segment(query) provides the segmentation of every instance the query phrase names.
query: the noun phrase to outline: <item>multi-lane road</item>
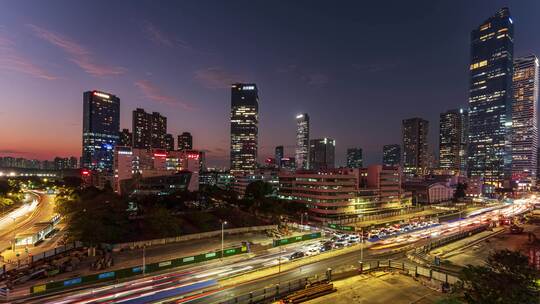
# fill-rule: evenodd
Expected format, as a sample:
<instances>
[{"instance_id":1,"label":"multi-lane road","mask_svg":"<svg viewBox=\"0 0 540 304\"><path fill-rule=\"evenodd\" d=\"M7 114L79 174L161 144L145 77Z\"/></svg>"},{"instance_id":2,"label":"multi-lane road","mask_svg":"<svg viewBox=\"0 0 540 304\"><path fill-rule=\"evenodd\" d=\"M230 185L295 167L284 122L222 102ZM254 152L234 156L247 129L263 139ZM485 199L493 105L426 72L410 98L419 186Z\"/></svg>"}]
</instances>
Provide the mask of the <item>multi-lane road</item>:
<instances>
[{"instance_id":1,"label":"multi-lane road","mask_svg":"<svg viewBox=\"0 0 540 304\"><path fill-rule=\"evenodd\" d=\"M65 293L60 296L49 297L46 303L144 303L153 299L165 298L179 302L200 303L216 303L257 289L261 289L279 283L324 273L326 269L350 266L357 267L360 259L360 250L341 254L338 252L330 253L336 257L318 261L290 270L285 271L257 280L230 286L221 286L218 281L236 275L286 262L292 253L320 244L320 240L307 243L290 245L281 250L256 256L248 259L229 259L222 262L215 261L209 264L169 272L164 274L154 275L121 283L98 287L90 287L83 290ZM486 223L499 216L512 216L526 211L528 201L521 201L513 205L509 205L496 210L486 209L467 218L412 232L406 233L381 240L364 244L363 257L365 261L378 259L380 253L404 246L421 246L429 241L456 233L463 229L470 229ZM197 289L205 288L206 292L195 297L182 298L191 291L190 287ZM40 304L45 299L39 299Z\"/></svg>"},{"instance_id":2,"label":"multi-lane road","mask_svg":"<svg viewBox=\"0 0 540 304\"><path fill-rule=\"evenodd\" d=\"M54 214L54 205L55 197L56 196L34 191L27 191L25 201L21 207L0 218L0 252L10 247L12 242L17 234L24 232L29 229L35 224L41 222L50 221Z\"/></svg>"}]
</instances>

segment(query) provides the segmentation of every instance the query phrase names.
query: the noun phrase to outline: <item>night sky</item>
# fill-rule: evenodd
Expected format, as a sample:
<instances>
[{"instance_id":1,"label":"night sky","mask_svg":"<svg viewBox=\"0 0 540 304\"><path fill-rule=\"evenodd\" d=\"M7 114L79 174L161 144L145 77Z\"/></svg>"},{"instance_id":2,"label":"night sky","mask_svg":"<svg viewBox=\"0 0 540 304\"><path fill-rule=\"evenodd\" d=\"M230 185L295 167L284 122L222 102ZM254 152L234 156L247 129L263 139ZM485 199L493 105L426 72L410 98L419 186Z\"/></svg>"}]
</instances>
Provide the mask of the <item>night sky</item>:
<instances>
[{"instance_id":1,"label":"night sky","mask_svg":"<svg viewBox=\"0 0 540 304\"><path fill-rule=\"evenodd\" d=\"M227 166L229 153L230 83L240 81L257 83L260 97L259 160L272 155L275 145L285 145L285 155L294 155L295 129L295 114L306 111L311 117L311 138L328 136L336 139L337 164L343 164L347 147L363 147L367 164L380 162L382 145L401 142L401 119L417 116L430 120L431 151L437 149L438 119L440 111L467 106L470 31L503 6L509 6L515 26L515 56L540 52L540 1L375 1L371 4L361 1L70 1L1 1L0 8L0 155L44 159L81 154L82 92L97 88L121 97L121 126L131 128L131 111L137 107L159 112L168 117L168 131L176 136L186 130L193 134L195 148L208 151L209 165Z\"/></svg>"}]
</instances>

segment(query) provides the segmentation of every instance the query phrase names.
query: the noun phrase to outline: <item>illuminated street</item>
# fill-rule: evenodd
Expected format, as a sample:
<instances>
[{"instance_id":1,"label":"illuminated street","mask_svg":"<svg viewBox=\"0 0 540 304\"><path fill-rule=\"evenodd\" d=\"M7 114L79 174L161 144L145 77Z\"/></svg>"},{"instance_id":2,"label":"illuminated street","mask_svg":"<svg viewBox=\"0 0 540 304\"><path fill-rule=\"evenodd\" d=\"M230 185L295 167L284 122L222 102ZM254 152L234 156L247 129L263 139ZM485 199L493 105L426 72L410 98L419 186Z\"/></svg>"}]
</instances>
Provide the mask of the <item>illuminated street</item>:
<instances>
[{"instance_id":1,"label":"illuminated street","mask_svg":"<svg viewBox=\"0 0 540 304\"><path fill-rule=\"evenodd\" d=\"M282 281L287 281L324 273L326 269L350 266L357 267L360 259L359 250L359 244L354 247L354 251L343 254L340 249L321 254L326 259L289 269L288 264L291 254L298 252L308 252L311 247L320 248L324 240L318 240L313 242L305 242L301 244L285 246L284 250L257 256L246 260L234 258L236 261L225 260L225 265L221 266L221 262L211 262L207 265L191 267L180 270L133 280L97 288L90 287L67 295L63 293L59 300L53 300L54 296L49 299L53 303L73 303L124 302L129 303L133 300L152 295L158 298L161 292L165 292L163 298L179 297L183 294L195 292L192 290L187 292L181 287L204 282L204 287L196 288L206 290L205 295L189 300L195 303L216 303L225 298L240 294L251 289L261 288ZM377 260L381 252L387 252L389 248L393 250L405 245L422 246L428 239L437 239L486 224L501 217L507 218L530 210L530 200L519 200L513 205L508 205L496 210L489 208L476 212L473 216L422 230L404 234L383 240L365 243L364 257L366 261ZM255 270L260 270L251 274L252 278L261 278L271 274L273 276L261 280L249 279L245 276L239 276L231 280L231 276L235 276ZM283 272L280 276L276 272L276 266L282 267ZM396 257L403 256L402 252L393 255ZM325 240L329 240L332 234L328 233ZM311 259L307 254L299 263L304 259ZM223 285L226 279L227 285Z\"/></svg>"}]
</instances>

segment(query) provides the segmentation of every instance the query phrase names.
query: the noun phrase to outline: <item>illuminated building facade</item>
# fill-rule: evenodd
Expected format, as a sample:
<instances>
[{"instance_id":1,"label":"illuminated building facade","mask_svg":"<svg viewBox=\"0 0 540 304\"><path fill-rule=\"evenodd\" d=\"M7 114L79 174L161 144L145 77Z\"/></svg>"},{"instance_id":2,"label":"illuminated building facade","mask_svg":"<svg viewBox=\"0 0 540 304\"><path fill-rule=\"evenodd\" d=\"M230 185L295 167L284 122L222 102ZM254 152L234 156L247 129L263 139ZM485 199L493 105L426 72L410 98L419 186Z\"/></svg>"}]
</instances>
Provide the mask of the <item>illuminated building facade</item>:
<instances>
[{"instance_id":1,"label":"illuminated building facade","mask_svg":"<svg viewBox=\"0 0 540 304\"><path fill-rule=\"evenodd\" d=\"M338 222L343 219L352 219L364 216L398 211L411 205L411 194L401 189L401 170L398 166L386 167L379 165L373 165L366 168L351 169L347 168L320 170L302 170L294 172L281 171L279 175L279 198L288 201L305 205L308 209L310 219L322 222Z\"/></svg>"},{"instance_id":2,"label":"illuminated building facade","mask_svg":"<svg viewBox=\"0 0 540 304\"><path fill-rule=\"evenodd\" d=\"M309 160L310 154L309 150L310 146L310 119L308 113L304 113L296 116L297 123L296 144L295 158L296 162L296 168L306 170L310 168Z\"/></svg>"},{"instance_id":3,"label":"illuminated building facade","mask_svg":"<svg viewBox=\"0 0 540 304\"><path fill-rule=\"evenodd\" d=\"M529 188L535 185L537 172L537 160L538 138L537 116L538 108L539 63L538 58L534 55L515 59L514 63L513 78L512 128L512 179L519 188Z\"/></svg>"},{"instance_id":4,"label":"illuminated building facade","mask_svg":"<svg viewBox=\"0 0 540 304\"><path fill-rule=\"evenodd\" d=\"M165 150L170 151L176 150L175 149L175 147L174 138L172 134L165 134L164 140L165 144Z\"/></svg>"},{"instance_id":5,"label":"illuminated building facade","mask_svg":"<svg viewBox=\"0 0 540 304\"><path fill-rule=\"evenodd\" d=\"M468 111L463 109L454 109L440 114L439 150L439 167L452 172L455 174L459 172L466 173L467 153L468 127Z\"/></svg>"},{"instance_id":6,"label":"illuminated building facade","mask_svg":"<svg viewBox=\"0 0 540 304\"><path fill-rule=\"evenodd\" d=\"M403 159L404 173L411 174L422 175L427 173L428 165L428 158L429 154L428 149L428 133L429 121L419 118L411 118L402 121Z\"/></svg>"},{"instance_id":7,"label":"illuminated building facade","mask_svg":"<svg viewBox=\"0 0 540 304\"><path fill-rule=\"evenodd\" d=\"M88 91L83 93L83 123L82 146L82 160L81 167L93 170L104 171L112 171L113 167L113 149L119 140L120 112L120 99L112 94L93 90L95 91Z\"/></svg>"},{"instance_id":8,"label":"illuminated building facade","mask_svg":"<svg viewBox=\"0 0 540 304\"><path fill-rule=\"evenodd\" d=\"M361 168L363 165L363 156L362 149L360 148L351 148L347 149L347 168Z\"/></svg>"},{"instance_id":9,"label":"illuminated building facade","mask_svg":"<svg viewBox=\"0 0 540 304\"><path fill-rule=\"evenodd\" d=\"M120 137L118 145L123 146L132 146L132 142L133 136L129 129L122 129L120 133Z\"/></svg>"},{"instance_id":10,"label":"illuminated building facade","mask_svg":"<svg viewBox=\"0 0 540 304\"><path fill-rule=\"evenodd\" d=\"M470 176L483 178L485 183L497 187L502 187L504 181L509 181L511 169L511 145L510 128L512 123L511 119L513 58L513 24L508 8L503 8L494 15L486 20L477 28L472 31L471 38L470 85L469 96L469 136L468 171Z\"/></svg>"},{"instance_id":11,"label":"illuminated building facade","mask_svg":"<svg viewBox=\"0 0 540 304\"><path fill-rule=\"evenodd\" d=\"M144 109L138 108L133 113L132 121L133 143L133 148L144 149L149 149L153 148L158 149L166 149L166 144L165 137L167 133L167 118L158 113L159 112L147 113Z\"/></svg>"},{"instance_id":12,"label":"illuminated building facade","mask_svg":"<svg viewBox=\"0 0 540 304\"><path fill-rule=\"evenodd\" d=\"M304 170L293 172L282 171L279 175L279 197L292 203L298 203L307 206L310 219L322 222L342 218L350 214L355 214L355 207L351 200L357 196L358 186L358 170L350 169L333 169L335 170L313 171L308 171Z\"/></svg>"},{"instance_id":13,"label":"illuminated building facade","mask_svg":"<svg viewBox=\"0 0 540 304\"><path fill-rule=\"evenodd\" d=\"M193 148L193 138L190 132L183 132L182 134L178 135L178 150L192 150Z\"/></svg>"},{"instance_id":14,"label":"illuminated building facade","mask_svg":"<svg viewBox=\"0 0 540 304\"><path fill-rule=\"evenodd\" d=\"M311 170L332 169L335 167L335 140L330 138L324 138L320 139L316 139L310 140L309 153L309 165Z\"/></svg>"},{"instance_id":15,"label":"illuminated building facade","mask_svg":"<svg viewBox=\"0 0 540 304\"><path fill-rule=\"evenodd\" d=\"M296 162L294 157L283 157L280 162L281 165L281 169L290 171L294 171L297 169L296 166Z\"/></svg>"},{"instance_id":16,"label":"illuminated building facade","mask_svg":"<svg viewBox=\"0 0 540 304\"><path fill-rule=\"evenodd\" d=\"M382 162L384 166L399 166L401 163L401 146L397 144L391 144L387 145L383 145L383 157Z\"/></svg>"},{"instance_id":17,"label":"illuminated building facade","mask_svg":"<svg viewBox=\"0 0 540 304\"><path fill-rule=\"evenodd\" d=\"M253 174L257 166L258 144L258 90L255 84L236 83L231 86L231 124L230 128L231 139L230 162L230 170L231 174Z\"/></svg>"},{"instance_id":18,"label":"illuminated building facade","mask_svg":"<svg viewBox=\"0 0 540 304\"><path fill-rule=\"evenodd\" d=\"M201 167L201 152L193 150L173 151L168 151L161 149L142 149L120 146L116 146L114 153L114 189L122 195L122 184L136 177L140 177L144 178L171 175L178 172L187 171L191 172L191 178L186 188L190 191L197 191L199 186L199 174Z\"/></svg>"},{"instance_id":19,"label":"illuminated building facade","mask_svg":"<svg viewBox=\"0 0 540 304\"><path fill-rule=\"evenodd\" d=\"M276 166L279 168L281 168L281 161L283 157L284 159L284 147L282 146L276 146L275 149L275 158Z\"/></svg>"}]
</instances>

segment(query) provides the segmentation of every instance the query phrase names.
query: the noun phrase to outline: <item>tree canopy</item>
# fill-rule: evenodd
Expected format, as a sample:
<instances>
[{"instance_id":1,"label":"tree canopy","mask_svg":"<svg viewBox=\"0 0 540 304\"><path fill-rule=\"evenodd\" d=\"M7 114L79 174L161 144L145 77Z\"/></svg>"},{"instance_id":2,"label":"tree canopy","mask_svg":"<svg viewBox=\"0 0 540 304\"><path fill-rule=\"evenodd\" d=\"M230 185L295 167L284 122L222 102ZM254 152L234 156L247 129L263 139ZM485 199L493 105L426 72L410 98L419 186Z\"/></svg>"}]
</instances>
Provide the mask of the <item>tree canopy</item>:
<instances>
[{"instance_id":1,"label":"tree canopy","mask_svg":"<svg viewBox=\"0 0 540 304\"><path fill-rule=\"evenodd\" d=\"M540 295L538 287L536 283L537 275L536 271L529 266L527 257L518 252L505 250L495 252L488 257L485 265L479 266L468 265L462 272L460 278L463 282L464 300L470 304L506 304L510 303L531 304L538 304L540 299Z\"/></svg>"},{"instance_id":2,"label":"tree canopy","mask_svg":"<svg viewBox=\"0 0 540 304\"><path fill-rule=\"evenodd\" d=\"M70 190L62 190L57 197L56 204L56 211L68 221L67 232L69 239L78 240L94 245L104 242L113 242L121 240L125 234L128 227L127 204L113 193L99 190L95 188L88 188L81 192Z\"/></svg>"}]
</instances>

